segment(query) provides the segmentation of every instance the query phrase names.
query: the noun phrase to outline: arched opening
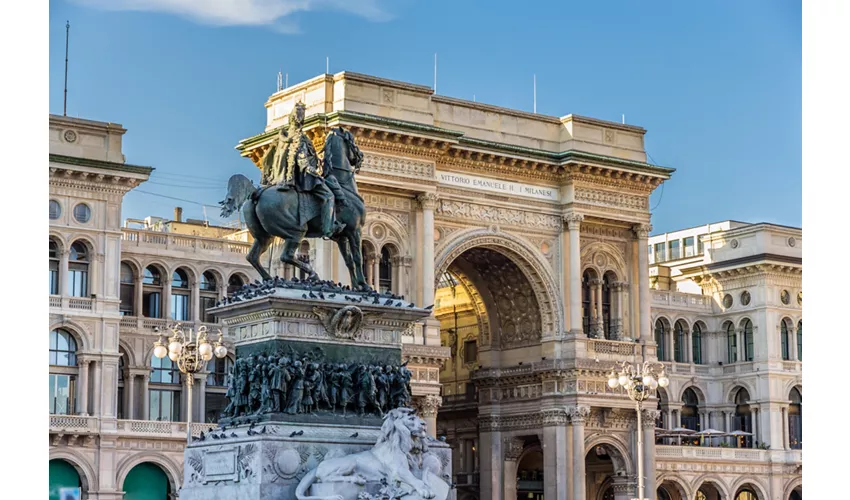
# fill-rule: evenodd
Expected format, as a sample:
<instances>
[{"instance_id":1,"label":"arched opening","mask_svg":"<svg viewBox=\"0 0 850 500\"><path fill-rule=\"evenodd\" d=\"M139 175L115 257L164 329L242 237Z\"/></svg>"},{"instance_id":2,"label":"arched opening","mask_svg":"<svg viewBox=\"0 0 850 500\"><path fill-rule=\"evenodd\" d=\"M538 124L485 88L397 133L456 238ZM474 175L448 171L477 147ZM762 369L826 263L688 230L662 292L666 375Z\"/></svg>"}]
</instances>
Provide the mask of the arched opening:
<instances>
[{"instance_id":1,"label":"arched opening","mask_svg":"<svg viewBox=\"0 0 850 500\"><path fill-rule=\"evenodd\" d=\"M235 274L230 277L228 281L227 294L230 295L234 293L240 289L245 285L245 281L239 274Z\"/></svg>"},{"instance_id":2,"label":"arched opening","mask_svg":"<svg viewBox=\"0 0 850 500\"><path fill-rule=\"evenodd\" d=\"M799 486L793 490L789 496L789 500L802 500L802 486Z\"/></svg>"},{"instance_id":3,"label":"arched opening","mask_svg":"<svg viewBox=\"0 0 850 500\"><path fill-rule=\"evenodd\" d=\"M171 489L171 485L165 472L157 465L152 463L144 462L133 467L129 472L126 477L122 488L124 493L123 500L164 500L169 499L172 493Z\"/></svg>"},{"instance_id":4,"label":"arched opening","mask_svg":"<svg viewBox=\"0 0 850 500\"><path fill-rule=\"evenodd\" d=\"M699 322L694 323L692 331L692 362L695 364L702 364L703 360L702 351L703 351L702 344L702 333L703 329Z\"/></svg>"},{"instance_id":5,"label":"arched opening","mask_svg":"<svg viewBox=\"0 0 850 500\"><path fill-rule=\"evenodd\" d=\"M79 370L77 363L77 343L73 335L65 329L59 328L51 331L49 337L49 398L50 414L75 414L76 392L76 381ZM80 401L83 405L83 412L85 412L85 401Z\"/></svg>"},{"instance_id":6,"label":"arched opening","mask_svg":"<svg viewBox=\"0 0 850 500\"><path fill-rule=\"evenodd\" d=\"M144 269L142 282L143 292L143 308L142 313L144 317L153 318L162 318L162 295L163 291L162 276L162 272L157 266L149 265Z\"/></svg>"},{"instance_id":7,"label":"arched opening","mask_svg":"<svg viewBox=\"0 0 850 500\"><path fill-rule=\"evenodd\" d=\"M667 349L667 340L670 334L669 324L665 318L658 318L655 325L655 338L658 361L669 361L670 354Z\"/></svg>"},{"instance_id":8,"label":"arched opening","mask_svg":"<svg viewBox=\"0 0 850 500\"><path fill-rule=\"evenodd\" d=\"M89 297L89 269L90 255L87 247L83 242L77 241L72 244L70 248L68 268L68 295L78 297Z\"/></svg>"},{"instance_id":9,"label":"arched opening","mask_svg":"<svg viewBox=\"0 0 850 500\"><path fill-rule=\"evenodd\" d=\"M611 340L616 338L616 331L611 323L612 319L612 285L616 282L616 278L612 272L607 272L603 275L602 284L602 319L604 330L604 334L605 338Z\"/></svg>"},{"instance_id":10,"label":"arched opening","mask_svg":"<svg viewBox=\"0 0 850 500\"><path fill-rule=\"evenodd\" d=\"M783 318L780 322L780 344L781 356L783 360L790 360L790 347L791 343L789 340L789 320Z\"/></svg>"},{"instance_id":11,"label":"arched opening","mask_svg":"<svg viewBox=\"0 0 850 500\"><path fill-rule=\"evenodd\" d=\"M586 269L582 276L582 306L583 332L590 337L598 337L601 330L601 327L596 309L596 288L599 283L599 279L597 273L592 269Z\"/></svg>"},{"instance_id":12,"label":"arched opening","mask_svg":"<svg viewBox=\"0 0 850 500\"><path fill-rule=\"evenodd\" d=\"M199 314L201 321L209 323L215 322L213 315L207 312L210 309L214 308L218 297L218 281L215 275L212 271L206 271L201 274L199 287L200 295L199 305L200 309Z\"/></svg>"},{"instance_id":13,"label":"arched opening","mask_svg":"<svg viewBox=\"0 0 850 500\"><path fill-rule=\"evenodd\" d=\"M689 500L680 485L670 480L664 480L657 486L657 500Z\"/></svg>"},{"instance_id":14,"label":"arched opening","mask_svg":"<svg viewBox=\"0 0 850 500\"><path fill-rule=\"evenodd\" d=\"M117 392L117 406L116 410L118 419L122 419L126 418L127 410L128 404L127 406L125 386L129 384L129 380L127 374L127 355L123 347L119 347L118 381Z\"/></svg>"},{"instance_id":15,"label":"arched opening","mask_svg":"<svg viewBox=\"0 0 850 500\"><path fill-rule=\"evenodd\" d=\"M656 429L669 429L673 427L669 425L668 417L669 401L666 391L659 387L657 390L657 404L656 409L658 410L658 414L655 425ZM663 435L658 432L654 435L656 436L655 440L656 444L661 445L665 444Z\"/></svg>"},{"instance_id":16,"label":"arched opening","mask_svg":"<svg viewBox=\"0 0 850 500\"><path fill-rule=\"evenodd\" d=\"M119 311L122 316L136 316L135 305L135 273L132 266L126 262L121 262L120 267L120 300Z\"/></svg>"},{"instance_id":17,"label":"arched opening","mask_svg":"<svg viewBox=\"0 0 850 500\"><path fill-rule=\"evenodd\" d=\"M228 376L233 366L233 360L228 356L221 358L214 358L209 361L206 368L208 372L206 384L206 390L204 394L205 402L205 415L202 416L205 422L212 423L218 422L221 412L226 408L227 404L226 393L228 380Z\"/></svg>"},{"instance_id":18,"label":"arched opening","mask_svg":"<svg viewBox=\"0 0 850 500\"><path fill-rule=\"evenodd\" d=\"M687 324L682 319L675 322L673 342L674 344L674 361L680 363L686 362L686 334L688 330Z\"/></svg>"},{"instance_id":19,"label":"arched opening","mask_svg":"<svg viewBox=\"0 0 850 500\"><path fill-rule=\"evenodd\" d=\"M586 477L582 478L586 483L586 496L590 499L596 499L613 494L612 482L618 477L625 477L627 473L624 460L619 451L613 446L606 444L600 444L590 449L585 458L585 471ZM575 480L580 480L576 476Z\"/></svg>"},{"instance_id":20,"label":"arched opening","mask_svg":"<svg viewBox=\"0 0 850 500\"><path fill-rule=\"evenodd\" d=\"M60 257L60 252L58 243L52 238L49 241L49 295L60 295L59 289L60 283L59 279Z\"/></svg>"},{"instance_id":21,"label":"arched opening","mask_svg":"<svg viewBox=\"0 0 850 500\"><path fill-rule=\"evenodd\" d=\"M722 497L720 491L715 484L709 481L707 481L702 483L699 487L695 496L696 500L721 500Z\"/></svg>"},{"instance_id":22,"label":"arched opening","mask_svg":"<svg viewBox=\"0 0 850 500\"><path fill-rule=\"evenodd\" d=\"M737 435L735 441L735 446L742 448L751 448L753 444L752 434L752 412L749 403L750 396L748 392L745 388L740 388L735 394L734 401L735 405L735 415L733 419L733 431L741 431L750 435Z\"/></svg>"},{"instance_id":23,"label":"arched opening","mask_svg":"<svg viewBox=\"0 0 850 500\"><path fill-rule=\"evenodd\" d=\"M179 268L173 271L171 287L171 318L176 321L191 321L190 310L190 297L188 273L185 269Z\"/></svg>"},{"instance_id":24,"label":"arched opening","mask_svg":"<svg viewBox=\"0 0 850 500\"><path fill-rule=\"evenodd\" d=\"M681 424L683 428L689 429L698 432L701 430L699 415L699 401L696 393L692 388L688 388L683 392L682 401L683 405L681 411ZM698 439L695 443L698 444Z\"/></svg>"},{"instance_id":25,"label":"arched opening","mask_svg":"<svg viewBox=\"0 0 850 500\"><path fill-rule=\"evenodd\" d=\"M159 358L152 356L151 361L152 370L149 387L149 412L148 419L158 421L180 421L180 374L176 364L167 357Z\"/></svg>"},{"instance_id":26,"label":"arched opening","mask_svg":"<svg viewBox=\"0 0 850 500\"><path fill-rule=\"evenodd\" d=\"M798 361L802 361L802 320L799 319L797 329L797 353Z\"/></svg>"},{"instance_id":27,"label":"arched opening","mask_svg":"<svg viewBox=\"0 0 850 500\"><path fill-rule=\"evenodd\" d=\"M380 251L378 288L381 293L390 293L393 289L393 273L391 245L384 245Z\"/></svg>"},{"instance_id":28,"label":"arched opening","mask_svg":"<svg viewBox=\"0 0 850 500\"><path fill-rule=\"evenodd\" d=\"M796 387L791 390L789 398L791 402L788 411L789 435L789 444L792 449L802 449L802 398L800 390Z\"/></svg>"},{"instance_id":29,"label":"arched opening","mask_svg":"<svg viewBox=\"0 0 850 500\"><path fill-rule=\"evenodd\" d=\"M754 357L754 342L753 327L752 323L749 319L745 319L742 323L742 327L744 347L744 361L753 361Z\"/></svg>"},{"instance_id":30,"label":"arched opening","mask_svg":"<svg viewBox=\"0 0 850 500\"><path fill-rule=\"evenodd\" d=\"M543 500L544 486L543 478L544 464L544 458L541 450L538 448L524 454L517 465L517 499L524 499Z\"/></svg>"},{"instance_id":31,"label":"arched opening","mask_svg":"<svg viewBox=\"0 0 850 500\"><path fill-rule=\"evenodd\" d=\"M79 474L72 464L65 460L59 459L54 459L49 461L49 500L64 500L77 498L74 494L80 492L80 498L85 498L87 492L83 491L83 484Z\"/></svg>"},{"instance_id":32,"label":"arched opening","mask_svg":"<svg viewBox=\"0 0 850 500\"><path fill-rule=\"evenodd\" d=\"M738 490L734 496L734 500L760 500L754 488L750 487L749 485L745 485Z\"/></svg>"},{"instance_id":33,"label":"arched opening","mask_svg":"<svg viewBox=\"0 0 850 500\"><path fill-rule=\"evenodd\" d=\"M732 322L727 322L725 326L726 335L727 343L726 341L727 349L727 362L731 364L737 362L738 358L737 333L734 326Z\"/></svg>"}]
</instances>

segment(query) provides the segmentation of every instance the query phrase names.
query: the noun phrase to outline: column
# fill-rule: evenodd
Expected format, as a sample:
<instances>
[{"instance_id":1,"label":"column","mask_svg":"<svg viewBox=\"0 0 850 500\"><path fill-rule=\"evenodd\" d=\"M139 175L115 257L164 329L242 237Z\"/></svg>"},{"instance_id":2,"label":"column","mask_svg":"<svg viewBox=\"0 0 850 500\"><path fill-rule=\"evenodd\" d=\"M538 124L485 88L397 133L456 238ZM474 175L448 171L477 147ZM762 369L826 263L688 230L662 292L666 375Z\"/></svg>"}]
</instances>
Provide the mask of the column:
<instances>
[{"instance_id":1,"label":"column","mask_svg":"<svg viewBox=\"0 0 850 500\"><path fill-rule=\"evenodd\" d=\"M780 409L780 413L782 421L782 448L786 450L790 450L790 427L788 419L787 408L783 407Z\"/></svg>"},{"instance_id":2,"label":"column","mask_svg":"<svg viewBox=\"0 0 850 500\"><path fill-rule=\"evenodd\" d=\"M151 373L147 372L142 375L142 385L143 397L142 414L140 417L141 420L148 420L150 417L150 393L149 388L150 374Z\"/></svg>"},{"instance_id":3,"label":"column","mask_svg":"<svg viewBox=\"0 0 850 500\"><path fill-rule=\"evenodd\" d=\"M143 305L143 276L139 275L134 278L134 316L138 317L142 317Z\"/></svg>"},{"instance_id":4,"label":"column","mask_svg":"<svg viewBox=\"0 0 850 500\"><path fill-rule=\"evenodd\" d=\"M565 500L569 499L568 476L570 470L567 463L568 454L567 423L568 413L563 408L542 410L543 436L540 440L543 447L544 463L544 495L545 499ZM516 494L514 490L514 496L509 498L506 494L505 500L516 499ZM506 482L510 480L506 475Z\"/></svg>"},{"instance_id":5,"label":"column","mask_svg":"<svg viewBox=\"0 0 850 500\"><path fill-rule=\"evenodd\" d=\"M632 227L638 241L638 260L639 288L638 292L639 302L639 326L640 338L643 343L652 343L650 311L649 273L648 252L648 235L652 228L650 224L637 224Z\"/></svg>"},{"instance_id":6,"label":"column","mask_svg":"<svg viewBox=\"0 0 850 500\"><path fill-rule=\"evenodd\" d=\"M75 397L77 398L76 405L76 410L78 414L86 416L89 408L88 401L89 367L90 361L86 359L80 359L79 374L79 379Z\"/></svg>"},{"instance_id":7,"label":"column","mask_svg":"<svg viewBox=\"0 0 850 500\"><path fill-rule=\"evenodd\" d=\"M373 284L373 289L378 290L380 281L380 266L381 256L380 252L376 252L373 256L372 261L373 270L372 268Z\"/></svg>"},{"instance_id":8,"label":"column","mask_svg":"<svg viewBox=\"0 0 850 500\"><path fill-rule=\"evenodd\" d=\"M753 446L755 446L755 440L762 444L763 440L760 438L759 433L760 426L758 422L759 418L759 409L752 405L752 430L753 436L752 438L753 442Z\"/></svg>"},{"instance_id":9,"label":"column","mask_svg":"<svg viewBox=\"0 0 850 500\"><path fill-rule=\"evenodd\" d=\"M406 293L403 290L403 257L398 255L391 257L392 280L391 281L391 292L397 295L402 295Z\"/></svg>"},{"instance_id":10,"label":"column","mask_svg":"<svg viewBox=\"0 0 850 500\"><path fill-rule=\"evenodd\" d=\"M103 396L102 391L102 362L97 360L94 364L94 380L93 395L94 393L92 414L96 416L101 416L101 401Z\"/></svg>"},{"instance_id":11,"label":"column","mask_svg":"<svg viewBox=\"0 0 850 500\"><path fill-rule=\"evenodd\" d=\"M741 362L745 360L744 353L745 355L745 347L743 341L743 329L739 328L734 329L736 333L737 351L737 362Z\"/></svg>"},{"instance_id":12,"label":"column","mask_svg":"<svg viewBox=\"0 0 850 500\"><path fill-rule=\"evenodd\" d=\"M511 438L505 438L503 443L504 455L504 500L513 500L517 498L517 462L523 450L524 444L523 439Z\"/></svg>"},{"instance_id":13,"label":"column","mask_svg":"<svg viewBox=\"0 0 850 500\"><path fill-rule=\"evenodd\" d=\"M693 363L693 357L692 359L693 351L692 347L693 345L692 330L685 333L685 344L683 347L684 351L682 359L684 363L685 362Z\"/></svg>"},{"instance_id":14,"label":"column","mask_svg":"<svg viewBox=\"0 0 850 500\"><path fill-rule=\"evenodd\" d=\"M793 327L789 327L789 337L788 342L790 343L789 348L789 357L791 361L798 361L797 340L797 329L794 325Z\"/></svg>"},{"instance_id":15,"label":"column","mask_svg":"<svg viewBox=\"0 0 850 500\"><path fill-rule=\"evenodd\" d=\"M366 254L363 254L363 269L364 277L369 285L374 288L374 268L373 263L374 257L374 253L370 253Z\"/></svg>"},{"instance_id":16,"label":"column","mask_svg":"<svg viewBox=\"0 0 850 500\"><path fill-rule=\"evenodd\" d=\"M419 405L419 412L426 424L428 436L436 437L437 429L436 423L439 408L442 404L442 397L435 395L427 395L420 398Z\"/></svg>"},{"instance_id":17,"label":"column","mask_svg":"<svg viewBox=\"0 0 850 500\"><path fill-rule=\"evenodd\" d=\"M201 322L200 311L200 278L195 278L191 283L191 307L190 316L193 322Z\"/></svg>"},{"instance_id":18,"label":"column","mask_svg":"<svg viewBox=\"0 0 850 500\"><path fill-rule=\"evenodd\" d=\"M644 488L643 497L651 499L656 498L656 492L655 441L655 421L658 415L658 410L643 410L642 423L643 429L637 432L643 432L643 460Z\"/></svg>"},{"instance_id":19,"label":"column","mask_svg":"<svg viewBox=\"0 0 850 500\"><path fill-rule=\"evenodd\" d=\"M126 397L124 418L131 420L135 418L135 387L136 377L134 374L130 373L125 381L125 397Z\"/></svg>"},{"instance_id":20,"label":"column","mask_svg":"<svg viewBox=\"0 0 850 500\"><path fill-rule=\"evenodd\" d=\"M627 284L624 282L618 282L616 289L616 302L617 306L616 319L617 323L616 336L616 340L622 340L625 332L624 311L624 297Z\"/></svg>"},{"instance_id":21,"label":"column","mask_svg":"<svg viewBox=\"0 0 850 500\"><path fill-rule=\"evenodd\" d=\"M585 446L585 422L590 413L590 407L586 406L575 406L568 409L572 428L573 484L573 499L586 499L586 470L585 465L586 461ZM545 495L548 500L549 496Z\"/></svg>"},{"instance_id":22,"label":"column","mask_svg":"<svg viewBox=\"0 0 850 500\"><path fill-rule=\"evenodd\" d=\"M422 260L420 264L422 272L422 285L423 294L421 306L426 306L434 303L435 291L434 287L435 275L434 248L435 243L434 238L435 225L434 220L434 211L438 205L438 196L434 193L422 193L416 197L423 213L422 222L423 233L422 250Z\"/></svg>"},{"instance_id":23,"label":"column","mask_svg":"<svg viewBox=\"0 0 850 500\"><path fill-rule=\"evenodd\" d=\"M170 322L171 319L171 301L172 285L172 281L170 276L164 276L162 281L163 285L162 306L163 318Z\"/></svg>"},{"instance_id":24,"label":"column","mask_svg":"<svg viewBox=\"0 0 850 500\"><path fill-rule=\"evenodd\" d=\"M569 233L569 292L570 314L570 332L575 335L582 333L581 288L581 282L582 278L581 273L580 246L580 226L583 219L583 215L576 213L570 213L564 217Z\"/></svg>"},{"instance_id":25,"label":"column","mask_svg":"<svg viewBox=\"0 0 850 500\"><path fill-rule=\"evenodd\" d=\"M480 493L479 498L497 500L503 500L504 467L501 432L497 431L499 425L498 416L490 415L480 418L480 432L479 447Z\"/></svg>"}]
</instances>

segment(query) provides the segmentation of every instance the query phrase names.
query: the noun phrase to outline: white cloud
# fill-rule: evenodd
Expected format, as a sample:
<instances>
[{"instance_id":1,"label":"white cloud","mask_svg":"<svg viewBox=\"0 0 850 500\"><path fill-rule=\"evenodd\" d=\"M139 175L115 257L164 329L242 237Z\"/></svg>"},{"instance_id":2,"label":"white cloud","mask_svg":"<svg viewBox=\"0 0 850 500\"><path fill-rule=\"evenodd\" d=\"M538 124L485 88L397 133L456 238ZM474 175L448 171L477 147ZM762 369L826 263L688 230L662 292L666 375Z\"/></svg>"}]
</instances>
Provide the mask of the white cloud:
<instances>
[{"instance_id":1,"label":"white cloud","mask_svg":"<svg viewBox=\"0 0 850 500\"><path fill-rule=\"evenodd\" d=\"M220 26L269 26L283 33L297 33L298 27L287 16L300 11L333 10L347 12L374 21L388 20L392 16L380 6L380 0L190 0L71 0L79 4L106 10L122 10L156 12L166 13L186 18L198 23Z\"/></svg>"}]
</instances>

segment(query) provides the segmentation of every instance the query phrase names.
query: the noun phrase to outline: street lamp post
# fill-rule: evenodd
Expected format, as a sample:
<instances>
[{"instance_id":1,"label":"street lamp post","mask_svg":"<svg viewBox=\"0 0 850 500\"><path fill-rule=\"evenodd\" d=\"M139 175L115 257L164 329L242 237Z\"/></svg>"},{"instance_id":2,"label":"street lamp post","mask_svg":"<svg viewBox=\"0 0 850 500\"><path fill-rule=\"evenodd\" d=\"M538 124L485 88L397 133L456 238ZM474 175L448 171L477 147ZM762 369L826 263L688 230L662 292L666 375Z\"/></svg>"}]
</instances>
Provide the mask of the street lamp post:
<instances>
[{"instance_id":1,"label":"street lamp post","mask_svg":"<svg viewBox=\"0 0 850 500\"><path fill-rule=\"evenodd\" d=\"M638 478L638 499L644 499L643 452L642 423L642 402L650 397L653 391L659 386L663 388L669 386L669 380L666 375L664 366L660 363L647 361L641 364L632 364L624 361L619 364L619 372L613 369L609 376L608 384L611 389L619 387L624 388L630 399L635 402L637 415Z\"/></svg>"},{"instance_id":2,"label":"street lamp post","mask_svg":"<svg viewBox=\"0 0 850 500\"><path fill-rule=\"evenodd\" d=\"M157 358L163 358L167 355L171 360L177 364L179 370L185 377L186 381L188 406L187 417L187 443L191 443L192 403L192 387L194 383L194 375L203 369L205 363L214 357L221 358L227 356L227 349L222 343L222 332L218 331L218 338L212 345L208 339L206 326L201 326L196 333L190 328L184 329L178 324L169 327L172 333L167 346L163 341L162 335L155 343L154 354Z\"/></svg>"}]
</instances>

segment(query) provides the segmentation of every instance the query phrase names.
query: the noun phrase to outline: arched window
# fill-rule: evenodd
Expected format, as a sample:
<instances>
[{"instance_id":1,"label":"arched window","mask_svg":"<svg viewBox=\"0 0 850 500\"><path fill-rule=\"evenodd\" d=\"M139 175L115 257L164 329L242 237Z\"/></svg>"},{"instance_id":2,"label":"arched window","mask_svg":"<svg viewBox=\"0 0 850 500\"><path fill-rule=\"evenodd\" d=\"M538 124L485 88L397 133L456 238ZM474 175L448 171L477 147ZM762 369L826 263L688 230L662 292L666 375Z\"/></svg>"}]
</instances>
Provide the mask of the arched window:
<instances>
[{"instance_id":1,"label":"arched window","mask_svg":"<svg viewBox=\"0 0 850 500\"><path fill-rule=\"evenodd\" d=\"M788 337L789 335L788 325L787 321L783 318L780 325L780 333L781 355L783 360L790 360L789 345Z\"/></svg>"},{"instance_id":2,"label":"arched window","mask_svg":"<svg viewBox=\"0 0 850 500\"><path fill-rule=\"evenodd\" d=\"M681 412L681 421L682 427L695 431L700 431L698 398L694 390L689 388L684 391L682 399L683 405Z\"/></svg>"},{"instance_id":3,"label":"arched window","mask_svg":"<svg viewBox=\"0 0 850 500\"><path fill-rule=\"evenodd\" d=\"M245 283L239 275L234 274L230 278L228 282L227 293L228 295L232 294L240 289Z\"/></svg>"},{"instance_id":4,"label":"arched window","mask_svg":"<svg viewBox=\"0 0 850 500\"><path fill-rule=\"evenodd\" d=\"M702 345L701 328L699 323L695 323L693 327L692 334L692 359L693 363L698 364L703 364L702 355Z\"/></svg>"},{"instance_id":5,"label":"arched window","mask_svg":"<svg viewBox=\"0 0 850 500\"><path fill-rule=\"evenodd\" d=\"M217 300L217 281L214 274L210 271L206 271L201 275L200 288L200 294L201 294L199 303L200 307L199 316L202 322L213 322L214 320L213 316L206 311L214 307Z\"/></svg>"},{"instance_id":6,"label":"arched window","mask_svg":"<svg viewBox=\"0 0 850 500\"><path fill-rule=\"evenodd\" d=\"M668 361L668 354L666 351L666 340L668 333L663 320L659 318L656 322L655 331L655 341L657 345L657 357L659 361Z\"/></svg>"},{"instance_id":7,"label":"arched window","mask_svg":"<svg viewBox=\"0 0 850 500\"><path fill-rule=\"evenodd\" d=\"M802 320L799 320L797 328L797 353L798 361L802 361Z\"/></svg>"},{"instance_id":8,"label":"arched window","mask_svg":"<svg viewBox=\"0 0 850 500\"><path fill-rule=\"evenodd\" d=\"M590 335L591 331L591 320L592 316L591 303L592 305L591 297L592 293L591 282L595 277L591 270L585 270L582 279L582 301L583 323L583 331L586 335Z\"/></svg>"},{"instance_id":9,"label":"arched window","mask_svg":"<svg viewBox=\"0 0 850 500\"><path fill-rule=\"evenodd\" d=\"M76 357L77 345L73 335L64 329L55 329L50 332L49 341L49 414L73 414L75 403L75 381L77 373L77 361Z\"/></svg>"},{"instance_id":10,"label":"arched window","mask_svg":"<svg viewBox=\"0 0 850 500\"><path fill-rule=\"evenodd\" d=\"M605 338L610 340L616 337L615 331L612 327L611 319L612 293L611 285L615 281L615 277L611 273L607 272L603 275L602 286L602 318Z\"/></svg>"},{"instance_id":11,"label":"arched window","mask_svg":"<svg viewBox=\"0 0 850 500\"><path fill-rule=\"evenodd\" d=\"M743 323L744 346L745 348L745 361L753 361L754 357L754 343L753 328L752 323L749 319L745 319Z\"/></svg>"},{"instance_id":12,"label":"arched window","mask_svg":"<svg viewBox=\"0 0 850 500\"><path fill-rule=\"evenodd\" d=\"M190 305L189 283L186 271L182 269L178 269L173 272L172 281L171 306L171 317L176 321L190 321Z\"/></svg>"},{"instance_id":13,"label":"arched window","mask_svg":"<svg viewBox=\"0 0 850 500\"><path fill-rule=\"evenodd\" d=\"M737 334L735 330L734 326L731 322L728 323L726 328L727 346L727 363L733 363L737 362L738 358L737 343Z\"/></svg>"},{"instance_id":14,"label":"arched window","mask_svg":"<svg viewBox=\"0 0 850 500\"><path fill-rule=\"evenodd\" d=\"M657 499L660 500L671 500L670 496L666 490L666 489L662 487L658 487L657 490Z\"/></svg>"},{"instance_id":15,"label":"arched window","mask_svg":"<svg viewBox=\"0 0 850 500\"><path fill-rule=\"evenodd\" d=\"M142 313L144 317L153 318L162 318L162 276L159 270L156 266L150 265L145 268L143 276L143 308Z\"/></svg>"},{"instance_id":16,"label":"arched window","mask_svg":"<svg viewBox=\"0 0 850 500\"><path fill-rule=\"evenodd\" d=\"M152 360L152 372L150 380L149 397L149 419L159 421L180 421L180 381L179 370L168 357L158 358L154 356Z\"/></svg>"},{"instance_id":17,"label":"arched window","mask_svg":"<svg viewBox=\"0 0 850 500\"><path fill-rule=\"evenodd\" d=\"M385 246L381 249L379 267L379 291L382 293L390 293L392 288L392 265L390 252L387 246Z\"/></svg>"},{"instance_id":18,"label":"arched window","mask_svg":"<svg viewBox=\"0 0 850 500\"><path fill-rule=\"evenodd\" d=\"M802 449L802 397L800 391L796 388L792 388L789 398L791 402L789 406L788 414L789 424L789 442L792 449Z\"/></svg>"},{"instance_id":19,"label":"arched window","mask_svg":"<svg viewBox=\"0 0 850 500\"><path fill-rule=\"evenodd\" d=\"M735 415L733 421L733 431L742 431L748 433L752 433L752 413L749 403L750 395L746 389L740 388L735 396ZM751 448L753 440L751 435L743 435L737 437L737 447Z\"/></svg>"},{"instance_id":20,"label":"arched window","mask_svg":"<svg viewBox=\"0 0 850 500\"><path fill-rule=\"evenodd\" d=\"M743 488L735 495L735 500L758 500L758 498L754 491L749 488Z\"/></svg>"},{"instance_id":21,"label":"arched window","mask_svg":"<svg viewBox=\"0 0 850 500\"><path fill-rule=\"evenodd\" d=\"M60 254L58 245L53 239L49 239L49 295L59 295L59 278Z\"/></svg>"},{"instance_id":22,"label":"arched window","mask_svg":"<svg viewBox=\"0 0 850 500\"><path fill-rule=\"evenodd\" d=\"M76 242L71 245L69 256L68 295L78 297L85 297L89 295L88 286L89 258L89 254L86 245L81 242Z\"/></svg>"},{"instance_id":23,"label":"arched window","mask_svg":"<svg viewBox=\"0 0 850 500\"><path fill-rule=\"evenodd\" d=\"M135 316L135 275L132 267L126 262L120 263L120 302L119 311L122 315Z\"/></svg>"},{"instance_id":24,"label":"arched window","mask_svg":"<svg viewBox=\"0 0 850 500\"><path fill-rule=\"evenodd\" d=\"M125 392L125 382L126 378L125 373L126 369L126 354L122 348L119 348L118 380L117 395L117 418L122 419L127 418L125 415L125 398L124 400Z\"/></svg>"},{"instance_id":25,"label":"arched window","mask_svg":"<svg viewBox=\"0 0 850 500\"><path fill-rule=\"evenodd\" d=\"M685 351L686 341L685 337L687 329L686 325L681 319L675 323L674 338L673 337L674 345L674 359L676 362L683 363L685 362Z\"/></svg>"}]
</instances>

